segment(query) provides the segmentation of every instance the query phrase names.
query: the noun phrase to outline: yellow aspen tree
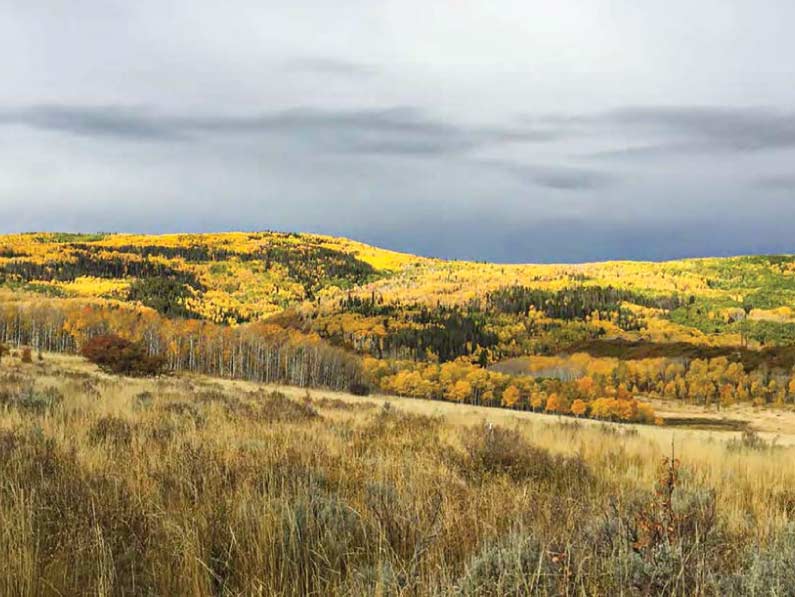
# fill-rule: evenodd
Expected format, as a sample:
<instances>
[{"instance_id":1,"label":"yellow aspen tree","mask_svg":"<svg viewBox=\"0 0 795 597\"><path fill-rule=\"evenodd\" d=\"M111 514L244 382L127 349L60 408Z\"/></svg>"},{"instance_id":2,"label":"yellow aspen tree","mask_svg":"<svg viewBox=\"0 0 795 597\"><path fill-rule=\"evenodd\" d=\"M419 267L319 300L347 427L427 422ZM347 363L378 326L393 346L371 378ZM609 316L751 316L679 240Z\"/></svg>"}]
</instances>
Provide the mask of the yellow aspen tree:
<instances>
[{"instance_id":1,"label":"yellow aspen tree","mask_svg":"<svg viewBox=\"0 0 795 597\"><path fill-rule=\"evenodd\" d=\"M514 385L509 385L503 392L501 402L502 406L509 408L514 408L519 400L520 396L520 392L518 388Z\"/></svg>"}]
</instances>

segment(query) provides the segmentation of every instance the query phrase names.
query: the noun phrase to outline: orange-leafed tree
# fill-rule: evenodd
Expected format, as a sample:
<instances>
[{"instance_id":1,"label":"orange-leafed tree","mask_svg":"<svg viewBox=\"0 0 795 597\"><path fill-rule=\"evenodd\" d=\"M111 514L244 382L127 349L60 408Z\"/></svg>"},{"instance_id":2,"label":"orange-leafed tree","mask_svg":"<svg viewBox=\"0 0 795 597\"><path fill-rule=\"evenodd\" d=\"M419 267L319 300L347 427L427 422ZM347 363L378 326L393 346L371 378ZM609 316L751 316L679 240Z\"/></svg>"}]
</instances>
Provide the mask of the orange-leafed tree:
<instances>
[{"instance_id":1,"label":"orange-leafed tree","mask_svg":"<svg viewBox=\"0 0 795 597\"><path fill-rule=\"evenodd\" d=\"M595 390L595 384L593 378L586 376L581 378L576 382L578 391L583 397L587 399L592 398Z\"/></svg>"},{"instance_id":2,"label":"orange-leafed tree","mask_svg":"<svg viewBox=\"0 0 795 597\"><path fill-rule=\"evenodd\" d=\"M657 423L658 421L654 409L650 404L642 402L638 402L636 420L640 422L647 423Z\"/></svg>"},{"instance_id":3,"label":"orange-leafed tree","mask_svg":"<svg viewBox=\"0 0 795 597\"><path fill-rule=\"evenodd\" d=\"M616 398L619 400L628 400L632 399L632 393L627 389L626 385L622 383L618 387L616 393Z\"/></svg>"},{"instance_id":4,"label":"orange-leafed tree","mask_svg":"<svg viewBox=\"0 0 795 597\"><path fill-rule=\"evenodd\" d=\"M735 388L732 384L726 383L721 386L719 391L720 399L720 405L726 407L731 406L735 401Z\"/></svg>"},{"instance_id":5,"label":"orange-leafed tree","mask_svg":"<svg viewBox=\"0 0 795 597\"><path fill-rule=\"evenodd\" d=\"M576 399L572 404L571 409L571 413L577 417L580 417L585 415L587 411L587 403L580 399Z\"/></svg>"},{"instance_id":6,"label":"orange-leafed tree","mask_svg":"<svg viewBox=\"0 0 795 597\"><path fill-rule=\"evenodd\" d=\"M566 414L570 411L569 406L565 398L560 396L556 393L552 393L547 399L545 410L551 413Z\"/></svg>"}]
</instances>

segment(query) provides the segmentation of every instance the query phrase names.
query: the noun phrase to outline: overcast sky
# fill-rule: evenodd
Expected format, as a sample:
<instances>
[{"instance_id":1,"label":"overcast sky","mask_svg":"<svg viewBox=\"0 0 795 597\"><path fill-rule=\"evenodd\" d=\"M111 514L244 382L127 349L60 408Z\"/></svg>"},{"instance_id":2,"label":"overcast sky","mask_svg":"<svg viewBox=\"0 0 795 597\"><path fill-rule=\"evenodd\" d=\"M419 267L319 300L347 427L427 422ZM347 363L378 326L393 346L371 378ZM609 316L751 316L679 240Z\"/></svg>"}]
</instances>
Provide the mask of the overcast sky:
<instances>
[{"instance_id":1,"label":"overcast sky","mask_svg":"<svg viewBox=\"0 0 795 597\"><path fill-rule=\"evenodd\" d=\"M348 0L344 1L198 0L0 0L0 232L44 230L169 232L277 229L343 235L389 248L436 256L512 262L595 260L609 258L653 259L760 252L795 252L795 3L788 0L561 0Z\"/></svg>"}]
</instances>

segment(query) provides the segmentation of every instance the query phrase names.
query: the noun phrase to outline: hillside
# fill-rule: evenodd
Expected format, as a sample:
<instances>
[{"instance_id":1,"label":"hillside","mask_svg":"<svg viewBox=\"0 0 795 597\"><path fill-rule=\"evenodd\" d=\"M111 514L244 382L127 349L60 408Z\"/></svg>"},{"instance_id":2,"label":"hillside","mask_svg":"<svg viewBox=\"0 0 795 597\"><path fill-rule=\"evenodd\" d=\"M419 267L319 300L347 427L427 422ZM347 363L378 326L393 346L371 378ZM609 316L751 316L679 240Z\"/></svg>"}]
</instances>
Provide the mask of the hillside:
<instances>
[{"instance_id":1,"label":"hillside","mask_svg":"<svg viewBox=\"0 0 795 597\"><path fill-rule=\"evenodd\" d=\"M749 401L759 404L791 404L795 397L795 256L768 256L691 259L667 262L616 262L558 265L508 265L429 259L380 249L350 240L316 235L267 232L152 236L120 234L21 234L0 237L1 340L18 346L27 343L50 350L75 350L90 336L111 330L145 343L149 351L167 355L170 367L263 381L291 380L302 385L319 384L339 388L362 383L403 395L606 417L641 417L621 399L650 395L713 405Z\"/></svg>"},{"instance_id":2,"label":"hillside","mask_svg":"<svg viewBox=\"0 0 795 597\"><path fill-rule=\"evenodd\" d=\"M349 304L335 310L333 300L342 294L366 299L375 297L380 305L470 307L485 300L500 313L521 313L533 308L556 320L594 320L612 334L667 340L686 338L708 343L738 343L746 338L762 343L794 340L790 326L795 322L795 256L764 256L694 259L665 262L611 262L570 265L508 265L428 259L377 248L346 239L318 235L266 232L248 233L150 235L108 234L25 234L0 236L0 284L55 296L109 298L152 306L162 313L232 323L264 319L296 305L325 303L320 312L337 311L360 314L367 306ZM606 287L619 291L607 299L593 294ZM533 296L519 296L523 287L539 292ZM571 289L583 289L587 296L573 296ZM560 303L562 308L544 308L548 303ZM380 317L386 309L369 309Z\"/></svg>"},{"instance_id":3,"label":"hillside","mask_svg":"<svg viewBox=\"0 0 795 597\"><path fill-rule=\"evenodd\" d=\"M200 318L221 323L237 323L265 318L301 301L313 300L330 288L350 288L376 279L419 259L409 256L375 248L348 240L321 236L265 232L261 233L187 234L156 236L117 234L27 234L0 236L0 282L22 289L63 297L98 297L143 303L165 314Z\"/></svg>"}]
</instances>

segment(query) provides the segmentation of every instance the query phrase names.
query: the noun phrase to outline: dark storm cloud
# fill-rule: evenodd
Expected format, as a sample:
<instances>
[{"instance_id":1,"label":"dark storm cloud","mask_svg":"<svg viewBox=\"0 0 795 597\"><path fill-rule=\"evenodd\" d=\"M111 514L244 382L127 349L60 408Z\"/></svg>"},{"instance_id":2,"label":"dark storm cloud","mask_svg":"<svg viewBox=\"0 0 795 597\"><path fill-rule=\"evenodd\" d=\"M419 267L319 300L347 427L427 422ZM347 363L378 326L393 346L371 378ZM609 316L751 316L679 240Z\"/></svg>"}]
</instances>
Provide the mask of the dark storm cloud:
<instances>
[{"instance_id":1,"label":"dark storm cloud","mask_svg":"<svg viewBox=\"0 0 795 597\"><path fill-rule=\"evenodd\" d=\"M624 146L608 147L588 154L594 157L644 157L651 158L671 154L694 153L736 153L795 148L795 112L764 107L678 106L629 106L590 115L558 115L527 119L528 122L541 123L556 130L560 137L601 139L605 144L615 145L617 137L623 140Z\"/></svg>"},{"instance_id":2,"label":"dark storm cloud","mask_svg":"<svg viewBox=\"0 0 795 597\"><path fill-rule=\"evenodd\" d=\"M522 181L546 188L561 190L592 190L605 188L615 182L614 177L606 173L590 169L569 166L532 165L493 161L484 161L483 163L505 172Z\"/></svg>"},{"instance_id":3,"label":"dark storm cloud","mask_svg":"<svg viewBox=\"0 0 795 597\"><path fill-rule=\"evenodd\" d=\"M249 0L98 1L39 0L0 2L0 37L9 50L1 54L3 95L0 105L0 230L42 229L159 231L270 228L339 234L431 255L507 260L585 260L603 257L667 257L688 254L795 250L791 236L795 118L795 42L788 25L795 19L795 3L779 0L693 1L683 0L622 0L565 2L444 2L356 0L346 3Z\"/></svg>"},{"instance_id":4,"label":"dark storm cloud","mask_svg":"<svg viewBox=\"0 0 795 597\"><path fill-rule=\"evenodd\" d=\"M780 191L786 191L795 192L795 175L783 175L779 176L772 176L760 177L753 182L753 186L759 188Z\"/></svg>"},{"instance_id":5,"label":"dark storm cloud","mask_svg":"<svg viewBox=\"0 0 795 597\"><path fill-rule=\"evenodd\" d=\"M679 107L630 107L612 111L602 117L605 122L632 129L676 135L693 140L693 147L714 151L753 151L791 147L795 146L795 113L768 108L701 107L683 106Z\"/></svg>"},{"instance_id":6,"label":"dark storm cloud","mask_svg":"<svg viewBox=\"0 0 795 597\"><path fill-rule=\"evenodd\" d=\"M483 128L466 128L430 118L419 109L408 107L380 109L345 110L293 109L256 115L230 116L177 116L163 115L141 108L114 106L64 106L42 105L22 108L0 110L0 124L17 125L90 137L115 137L126 140L171 141L215 135L267 135L284 137L298 142L308 142L317 147L351 153L422 155L460 153L491 145L530 142L546 142L556 137L546 130Z\"/></svg>"},{"instance_id":7,"label":"dark storm cloud","mask_svg":"<svg viewBox=\"0 0 795 597\"><path fill-rule=\"evenodd\" d=\"M626 107L593 115L553 116L526 119L511 128L467 128L429 117L422 110L412 107L354 110L293 109L256 115L190 116L163 115L143 108L124 106L84 106L39 105L0 110L0 124L16 124L85 136L112 137L147 140L176 140L199 134L280 134L306 138L325 139L342 150L356 152L423 154L461 152L488 145L507 143L544 143L563 139L602 138L606 144L619 133L630 138L630 146L604 148L591 154L595 156L659 156L667 153L700 152L748 152L795 147L795 113L765 108L683 107ZM653 142L661 136L666 140Z\"/></svg>"},{"instance_id":8,"label":"dark storm cloud","mask_svg":"<svg viewBox=\"0 0 795 597\"><path fill-rule=\"evenodd\" d=\"M476 220L458 216L447 217L442 227L435 221L413 221L404 231L379 225L357 235L365 241L400 249L408 240L419 254L434 256L440 253L453 258L479 260L486 254L491 261L511 263L570 263L631 258L651 261L706 256L725 256L741 254L772 254L793 252L788 222L735 214L724 218L701 218L691 221L669 221L663 225L649 221L633 221L629 226L625 221L590 217L553 217L527 220L501 218L498 214L490 214ZM459 240L462 236L468 240L465 244Z\"/></svg>"},{"instance_id":9,"label":"dark storm cloud","mask_svg":"<svg viewBox=\"0 0 795 597\"><path fill-rule=\"evenodd\" d=\"M180 127L167 120L153 117L142 109L114 106L96 106L90 107L70 106L40 105L28 107L0 110L0 125L22 125L38 129L50 130L90 137L114 137L132 140L167 140L181 137Z\"/></svg>"}]
</instances>

